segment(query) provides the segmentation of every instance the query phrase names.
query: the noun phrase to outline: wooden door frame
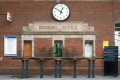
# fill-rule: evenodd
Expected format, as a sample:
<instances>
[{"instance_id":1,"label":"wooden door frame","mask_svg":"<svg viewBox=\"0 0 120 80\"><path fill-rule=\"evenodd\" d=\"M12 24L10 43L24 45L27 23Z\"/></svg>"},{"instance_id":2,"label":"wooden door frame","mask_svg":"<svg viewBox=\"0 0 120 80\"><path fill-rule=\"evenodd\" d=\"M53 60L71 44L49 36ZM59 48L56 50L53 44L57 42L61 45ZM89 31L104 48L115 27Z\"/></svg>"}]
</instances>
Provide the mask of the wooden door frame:
<instances>
[{"instance_id":1,"label":"wooden door frame","mask_svg":"<svg viewBox=\"0 0 120 80\"><path fill-rule=\"evenodd\" d=\"M21 43L22 47L21 45L22 49L22 52L21 57L24 57L24 42L28 40L22 40L22 45ZM32 57L34 57L34 40L29 40L27 41L32 41Z\"/></svg>"}]
</instances>

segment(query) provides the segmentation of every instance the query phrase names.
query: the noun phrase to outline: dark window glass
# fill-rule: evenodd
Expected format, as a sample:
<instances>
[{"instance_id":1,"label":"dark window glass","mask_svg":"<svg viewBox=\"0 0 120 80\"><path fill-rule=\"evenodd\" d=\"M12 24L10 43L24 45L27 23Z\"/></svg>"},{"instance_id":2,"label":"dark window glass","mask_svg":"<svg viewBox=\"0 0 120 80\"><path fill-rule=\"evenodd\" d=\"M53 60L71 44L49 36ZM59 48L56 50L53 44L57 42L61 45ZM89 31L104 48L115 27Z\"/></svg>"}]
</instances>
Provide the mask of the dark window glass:
<instances>
[{"instance_id":1,"label":"dark window glass","mask_svg":"<svg viewBox=\"0 0 120 80\"><path fill-rule=\"evenodd\" d=\"M120 28L115 28L115 31L120 31Z\"/></svg>"},{"instance_id":2,"label":"dark window glass","mask_svg":"<svg viewBox=\"0 0 120 80\"><path fill-rule=\"evenodd\" d=\"M120 27L120 24L115 24L115 27Z\"/></svg>"}]
</instances>

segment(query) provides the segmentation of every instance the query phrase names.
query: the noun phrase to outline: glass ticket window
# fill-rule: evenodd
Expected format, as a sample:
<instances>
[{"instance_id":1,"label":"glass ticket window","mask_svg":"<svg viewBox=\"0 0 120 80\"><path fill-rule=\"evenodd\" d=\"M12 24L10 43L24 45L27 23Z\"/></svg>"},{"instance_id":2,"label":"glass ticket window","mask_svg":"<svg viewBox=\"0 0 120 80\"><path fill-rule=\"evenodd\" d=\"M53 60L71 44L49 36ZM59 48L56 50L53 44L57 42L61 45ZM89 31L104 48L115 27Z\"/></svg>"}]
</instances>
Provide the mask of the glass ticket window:
<instances>
[{"instance_id":1,"label":"glass ticket window","mask_svg":"<svg viewBox=\"0 0 120 80\"><path fill-rule=\"evenodd\" d=\"M63 41L61 40L58 40L54 41L54 53L55 57L62 57L63 55Z\"/></svg>"},{"instance_id":2,"label":"glass ticket window","mask_svg":"<svg viewBox=\"0 0 120 80\"><path fill-rule=\"evenodd\" d=\"M84 50L85 54L85 57L93 57L94 53L93 52L93 41L91 40L86 40L85 43L85 52Z\"/></svg>"}]
</instances>

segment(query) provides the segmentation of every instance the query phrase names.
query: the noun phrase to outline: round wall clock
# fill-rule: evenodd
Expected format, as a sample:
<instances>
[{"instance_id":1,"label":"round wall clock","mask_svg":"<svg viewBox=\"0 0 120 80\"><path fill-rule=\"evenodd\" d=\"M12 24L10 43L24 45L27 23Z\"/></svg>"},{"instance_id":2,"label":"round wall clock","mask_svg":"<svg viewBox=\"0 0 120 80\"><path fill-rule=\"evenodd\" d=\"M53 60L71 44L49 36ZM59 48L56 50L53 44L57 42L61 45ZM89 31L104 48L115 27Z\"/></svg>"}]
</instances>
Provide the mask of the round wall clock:
<instances>
[{"instance_id":1,"label":"round wall clock","mask_svg":"<svg viewBox=\"0 0 120 80\"><path fill-rule=\"evenodd\" d=\"M52 12L53 17L57 20L62 21L66 20L69 16L70 15L70 11L67 5L63 4L58 4L54 6Z\"/></svg>"}]
</instances>

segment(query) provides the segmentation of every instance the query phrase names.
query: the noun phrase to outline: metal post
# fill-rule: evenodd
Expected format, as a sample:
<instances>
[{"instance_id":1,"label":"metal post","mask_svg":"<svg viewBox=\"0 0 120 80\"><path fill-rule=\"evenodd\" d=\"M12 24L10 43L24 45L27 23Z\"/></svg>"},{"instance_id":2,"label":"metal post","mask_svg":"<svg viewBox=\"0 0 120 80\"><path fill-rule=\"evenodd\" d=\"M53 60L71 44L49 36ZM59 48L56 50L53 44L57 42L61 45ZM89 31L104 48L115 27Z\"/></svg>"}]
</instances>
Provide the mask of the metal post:
<instances>
[{"instance_id":1,"label":"metal post","mask_svg":"<svg viewBox=\"0 0 120 80\"><path fill-rule=\"evenodd\" d=\"M91 65L91 60L88 60L88 78L90 78L90 77L91 73L90 75Z\"/></svg>"},{"instance_id":2,"label":"metal post","mask_svg":"<svg viewBox=\"0 0 120 80\"><path fill-rule=\"evenodd\" d=\"M24 60L22 58L21 62L22 60L22 73L21 77L24 78Z\"/></svg>"},{"instance_id":3,"label":"metal post","mask_svg":"<svg viewBox=\"0 0 120 80\"><path fill-rule=\"evenodd\" d=\"M27 58L26 63L26 78L28 78L29 77L28 72L28 62L29 60Z\"/></svg>"},{"instance_id":4,"label":"metal post","mask_svg":"<svg viewBox=\"0 0 120 80\"><path fill-rule=\"evenodd\" d=\"M72 77L76 78L76 60L74 58L74 76Z\"/></svg>"},{"instance_id":5,"label":"metal post","mask_svg":"<svg viewBox=\"0 0 120 80\"><path fill-rule=\"evenodd\" d=\"M40 59L40 78L43 78L43 59Z\"/></svg>"},{"instance_id":6,"label":"metal post","mask_svg":"<svg viewBox=\"0 0 120 80\"><path fill-rule=\"evenodd\" d=\"M95 73L94 75L95 67L95 60L92 60L92 78L95 78Z\"/></svg>"},{"instance_id":7,"label":"metal post","mask_svg":"<svg viewBox=\"0 0 120 80\"><path fill-rule=\"evenodd\" d=\"M55 78L59 77L58 76L57 71L58 73L57 68L57 60L55 60Z\"/></svg>"},{"instance_id":8,"label":"metal post","mask_svg":"<svg viewBox=\"0 0 120 80\"><path fill-rule=\"evenodd\" d=\"M59 78L62 78L62 62L63 61L59 60Z\"/></svg>"}]
</instances>

